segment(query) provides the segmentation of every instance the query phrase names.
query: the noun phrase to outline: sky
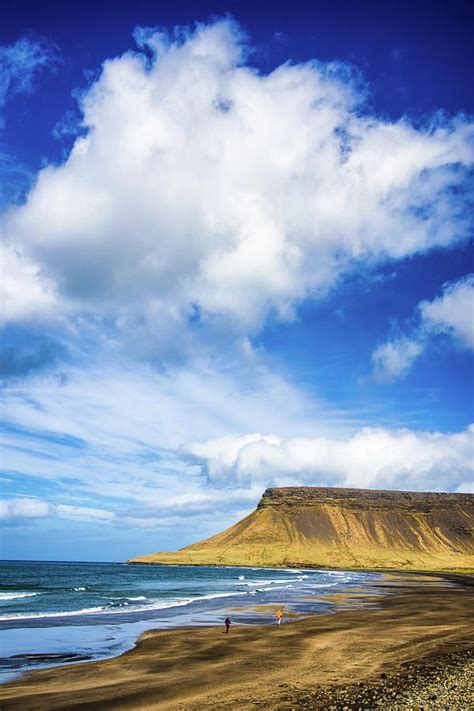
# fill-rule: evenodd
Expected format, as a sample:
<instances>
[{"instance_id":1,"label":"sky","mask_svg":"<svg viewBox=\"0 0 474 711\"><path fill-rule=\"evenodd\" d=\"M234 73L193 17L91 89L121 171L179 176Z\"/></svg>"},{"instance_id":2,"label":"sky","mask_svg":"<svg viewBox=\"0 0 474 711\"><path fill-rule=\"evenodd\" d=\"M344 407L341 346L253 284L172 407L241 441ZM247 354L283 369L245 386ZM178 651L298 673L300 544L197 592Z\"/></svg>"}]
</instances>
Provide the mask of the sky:
<instances>
[{"instance_id":1,"label":"sky","mask_svg":"<svg viewBox=\"0 0 474 711\"><path fill-rule=\"evenodd\" d=\"M292 485L337 486L385 489L474 492L474 377L473 235L474 95L472 88L474 6L467 2L229 2L17 2L1 12L0 41L1 429L0 556L6 559L117 560L160 550L173 550L218 532L252 511L266 487Z\"/></svg>"}]
</instances>

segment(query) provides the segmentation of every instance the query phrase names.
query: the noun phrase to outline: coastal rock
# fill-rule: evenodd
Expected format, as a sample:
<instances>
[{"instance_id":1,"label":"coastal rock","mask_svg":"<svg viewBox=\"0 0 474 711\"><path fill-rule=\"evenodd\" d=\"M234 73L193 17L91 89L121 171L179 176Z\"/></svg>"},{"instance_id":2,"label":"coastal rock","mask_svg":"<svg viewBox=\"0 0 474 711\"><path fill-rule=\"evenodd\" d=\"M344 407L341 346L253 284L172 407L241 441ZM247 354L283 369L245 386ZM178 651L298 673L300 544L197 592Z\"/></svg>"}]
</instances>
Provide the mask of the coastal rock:
<instances>
[{"instance_id":1,"label":"coastal rock","mask_svg":"<svg viewBox=\"0 0 474 711\"><path fill-rule=\"evenodd\" d=\"M467 494L379 491L322 487L267 488L254 512L230 528L208 539L173 552L151 554L132 559L132 563L256 566L317 567L363 569L397 569L428 571L466 572L474 570L474 495Z\"/></svg>"}]
</instances>

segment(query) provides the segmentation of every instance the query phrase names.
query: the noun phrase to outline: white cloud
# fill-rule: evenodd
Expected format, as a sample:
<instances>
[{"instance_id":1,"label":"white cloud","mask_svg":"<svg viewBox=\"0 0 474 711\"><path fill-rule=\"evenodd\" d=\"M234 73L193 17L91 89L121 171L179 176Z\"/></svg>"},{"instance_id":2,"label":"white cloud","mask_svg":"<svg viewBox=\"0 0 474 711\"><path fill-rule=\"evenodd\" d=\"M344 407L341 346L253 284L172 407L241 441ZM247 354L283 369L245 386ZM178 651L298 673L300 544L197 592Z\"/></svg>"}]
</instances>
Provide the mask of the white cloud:
<instances>
[{"instance_id":1,"label":"white cloud","mask_svg":"<svg viewBox=\"0 0 474 711\"><path fill-rule=\"evenodd\" d=\"M0 109L11 96L18 94L26 94L32 91L35 79L44 70L54 70L60 61L57 47L51 41L39 35L26 35L19 38L13 45L0 45Z\"/></svg>"},{"instance_id":2,"label":"white cloud","mask_svg":"<svg viewBox=\"0 0 474 711\"><path fill-rule=\"evenodd\" d=\"M228 432L242 432L267 426L282 437L293 437L300 433L308 436L316 430L327 435L353 431L355 419L316 400L268 369L255 353L249 366L211 360L157 372L147 365L125 367L122 363L82 370L76 367L63 367L61 377L33 377L4 388L2 410L5 423L2 460L4 471L14 477L23 476L32 486L48 484L58 501L74 496L78 507L96 508L106 501L105 509L114 513L128 525L139 518L169 522L170 517L200 520L207 526L218 516L226 526L225 513L251 509L262 493L245 485L223 495L200 477L198 468L182 459L180 445L195 438L205 441L213 437L224 438ZM55 513L65 515L66 509L62 508Z\"/></svg>"},{"instance_id":3,"label":"white cloud","mask_svg":"<svg viewBox=\"0 0 474 711\"><path fill-rule=\"evenodd\" d=\"M43 277L38 266L34 264L10 246L0 244L0 324L21 320L25 321L37 318L55 318L57 302L52 285Z\"/></svg>"},{"instance_id":4,"label":"white cloud","mask_svg":"<svg viewBox=\"0 0 474 711\"><path fill-rule=\"evenodd\" d=\"M419 305L424 330L433 333L445 333L451 336L460 345L470 350L474 350L474 273L463 279L446 285L441 296L432 301L424 301Z\"/></svg>"},{"instance_id":5,"label":"white cloud","mask_svg":"<svg viewBox=\"0 0 474 711\"><path fill-rule=\"evenodd\" d=\"M195 525L205 534L252 508L268 483L330 483L423 488L470 486L463 442L470 434L446 435L381 429L356 431L370 419L369 409L353 417L323 404L269 369L250 342L269 316L289 320L302 300L325 295L347 272L452 244L465 235L465 168L472 163L471 126L463 117L418 129L405 120L394 122L368 115L359 81L344 65L315 63L283 65L267 76L246 65L248 54L240 32L231 22L219 22L180 35L143 31L137 34L138 45L149 49L106 61L101 76L81 98L88 135L78 138L65 164L42 169L25 205L11 209L4 219L4 320L67 319L76 363L81 362L80 348L97 336L97 349L82 356L86 367L64 365L55 377L33 377L10 386L4 392L4 465L8 475L48 486L61 504L36 501L37 511L56 517L133 526L170 527L179 539ZM111 322L135 349L165 355L193 354L187 361L164 357L159 369L124 362ZM409 355L394 348L383 356L396 376L417 356L414 337ZM238 343L238 348L216 349L217 336Z\"/></svg>"},{"instance_id":6,"label":"white cloud","mask_svg":"<svg viewBox=\"0 0 474 711\"><path fill-rule=\"evenodd\" d=\"M228 507L229 501L229 492L210 487L203 490L182 494L168 496L164 499L155 502L133 507L128 510L127 516L139 517L144 520L174 521L177 525L182 518L205 516L208 518ZM262 492L258 485L253 487L233 488L231 500L232 508L239 507L251 508ZM185 457L189 455L184 451Z\"/></svg>"},{"instance_id":7,"label":"white cloud","mask_svg":"<svg viewBox=\"0 0 474 711\"><path fill-rule=\"evenodd\" d=\"M182 447L183 456L200 466L207 479L216 487L252 486L318 485L419 490L451 490L462 486L464 491L473 480L474 444L474 424L463 431L453 434L411 431L406 429L364 428L349 438L305 437L283 439L273 436L252 435L199 443L191 443Z\"/></svg>"},{"instance_id":8,"label":"white cloud","mask_svg":"<svg viewBox=\"0 0 474 711\"><path fill-rule=\"evenodd\" d=\"M462 118L417 130L406 120L393 122L362 114L364 96L354 75L343 65L312 62L300 65L284 64L267 76L244 64L248 53L239 28L227 20L177 34L142 31L137 34L139 45L155 52L152 62L137 51L106 62L99 80L83 95L84 124L90 129L87 137L78 138L65 165L43 169L26 205L13 210L5 222L5 236L38 265L60 295L63 312L109 317L134 342L138 332L152 333L155 349L185 344L190 317L198 315L202 324L230 335L255 333L270 314L282 319L291 318L300 301L326 293L340 277L362 262L368 266L450 244L462 237L468 216L458 185L465 185L465 168L473 162L472 125ZM23 308L11 308L12 317L22 318Z\"/></svg>"},{"instance_id":9,"label":"white cloud","mask_svg":"<svg viewBox=\"0 0 474 711\"><path fill-rule=\"evenodd\" d=\"M200 464L205 460L206 462L206 473L211 481L215 481L216 475L218 478L223 469L233 467L239 457L240 452L251 445L258 444L263 444L271 446L280 444L280 439L274 435L263 435L256 433L237 437L234 435L228 435L201 443L188 444L182 445L180 450L182 454L192 462Z\"/></svg>"},{"instance_id":10,"label":"white cloud","mask_svg":"<svg viewBox=\"0 0 474 711\"><path fill-rule=\"evenodd\" d=\"M40 518L55 517L83 521L109 521L115 518L115 514L111 512L95 508L73 506L64 504L58 504L37 498L15 498L11 499L0 500L0 520L13 521L21 519L36 519Z\"/></svg>"},{"instance_id":11,"label":"white cloud","mask_svg":"<svg viewBox=\"0 0 474 711\"><path fill-rule=\"evenodd\" d=\"M338 411L333 411L254 362L249 370L220 370L215 362L155 372L148 365L126 369L117 364L85 371L64 367L63 378L37 377L5 389L3 407L6 426L3 435L3 470L13 483L19 476L33 491L49 487L50 504L33 504L44 516L132 528L153 528L173 532L179 546L218 531L252 510L266 486L298 484L427 489L467 489L472 481L472 429L454 435L368 427ZM264 425L273 434L258 434Z\"/></svg>"},{"instance_id":12,"label":"white cloud","mask_svg":"<svg viewBox=\"0 0 474 711\"><path fill-rule=\"evenodd\" d=\"M61 61L58 48L48 39L36 34L28 34L20 37L15 43L8 45L0 44L0 132L4 127L4 107L10 100L19 95L32 94L40 76L47 71L54 72ZM9 204L19 202L33 182L34 175L29 167L17 156L13 153L3 139L0 143L0 211ZM8 320L16 320L24 318L24 309L13 301L13 309L8 311ZM35 295L30 293L28 297L27 312L31 314ZM0 276L5 279L9 274L2 263ZM29 261L27 257L25 267L19 266L18 270L22 272L29 269ZM16 293L22 303L27 300L18 289ZM36 313L40 312L42 308L37 308ZM34 269L38 271L37 265Z\"/></svg>"},{"instance_id":13,"label":"white cloud","mask_svg":"<svg viewBox=\"0 0 474 711\"><path fill-rule=\"evenodd\" d=\"M196 482L190 482L191 486L181 485L178 490L187 489L190 493L174 495L170 494L164 498L153 502L131 507L119 516L120 524L144 528L155 527L172 529L178 531L185 525L187 531L191 528L203 535L209 535L210 531L216 532L229 525L229 519L239 520L245 516L254 508L262 493L260 486L233 487L232 491L215 488L213 484L193 491Z\"/></svg>"},{"instance_id":14,"label":"white cloud","mask_svg":"<svg viewBox=\"0 0 474 711\"><path fill-rule=\"evenodd\" d=\"M460 493L470 493L474 494L474 481L469 481L471 482L464 482L460 485L457 487L456 491Z\"/></svg>"},{"instance_id":15,"label":"white cloud","mask_svg":"<svg viewBox=\"0 0 474 711\"><path fill-rule=\"evenodd\" d=\"M109 521L115 518L115 514L111 512L95 508L74 506L61 504L55 506L55 512L58 517L82 521L83 520L88 520Z\"/></svg>"},{"instance_id":16,"label":"white cloud","mask_svg":"<svg viewBox=\"0 0 474 711\"><path fill-rule=\"evenodd\" d=\"M372 355L372 360L374 364L374 376L377 381L382 382L390 382L400 376L409 369L415 360L423 350L423 346L420 342L402 337L400 339L383 344L376 349Z\"/></svg>"},{"instance_id":17,"label":"white cloud","mask_svg":"<svg viewBox=\"0 0 474 711\"><path fill-rule=\"evenodd\" d=\"M419 356L429 345L431 339L438 334L448 335L458 347L474 351L474 274L456 281L446 284L441 295L433 300L421 302L417 307L418 323L409 336L400 336L377 347L372 356L374 367L374 378L380 382L390 382L396 379L408 370Z\"/></svg>"},{"instance_id":18,"label":"white cloud","mask_svg":"<svg viewBox=\"0 0 474 711\"><path fill-rule=\"evenodd\" d=\"M140 518L128 516L120 519L120 524L126 527L137 528L149 529L147 528L159 528L163 527L162 521L159 519L147 517L148 518Z\"/></svg>"},{"instance_id":19,"label":"white cloud","mask_svg":"<svg viewBox=\"0 0 474 711\"><path fill-rule=\"evenodd\" d=\"M0 520L30 519L43 518L50 516L53 510L52 506L48 503L39 499L23 498L16 498L18 499L0 500Z\"/></svg>"}]
</instances>

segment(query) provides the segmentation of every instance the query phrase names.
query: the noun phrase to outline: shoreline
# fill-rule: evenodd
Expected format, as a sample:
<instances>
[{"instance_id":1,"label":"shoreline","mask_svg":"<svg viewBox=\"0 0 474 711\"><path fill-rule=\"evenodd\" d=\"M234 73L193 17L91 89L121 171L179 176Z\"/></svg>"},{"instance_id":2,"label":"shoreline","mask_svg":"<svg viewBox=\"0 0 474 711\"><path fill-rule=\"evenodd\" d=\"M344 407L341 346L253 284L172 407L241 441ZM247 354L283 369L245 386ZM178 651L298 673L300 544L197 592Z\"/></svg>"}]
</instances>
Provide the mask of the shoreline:
<instances>
[{"instance_id":1,"label":"shoreline","mask_svg":"<svg viewBox=\"0 0 474 711\"><path fill-rule=\"evenodd\" d=\"M145 632L130 651L113 658L29 672L0 688L1 709L59 709L88 708L113 709L198 709L315 708L341 708L342 700L375 694L403 695L438 659L441 678L445 665L458 669L472 663L470 655L474 650L474 631L471 624L471 612L474 602L474 579L470 575L428 574L436 580L428 582L423 572L420 579L404 572L391 581L388 577L369 584L379 595L377 609L352 609L314 615L283 625L233 625L229 636L222 636L218 627L183 627ZM415 681L408 679L407 665L417 669Z\"/></svg>"},{"instance_id":2,"label":"shoreline","mask_svg":"<svg viewBox=\"0 0 474 711\"><path fill-rule=\"evenodd\" d=\"M271 568L262 569L220 568L199 568L192 566L185 569L160 567L140 569L124 564L108 564L105 584L99 569L99 593L93 591L97 581L94 569L84 579L82 570L74 570L74 584L64 577L64 571L60 570L59 574L67 594L51 600L40 591L30 595L26 608L13 601L0 621L0 634L2 638L0 666L0 686L15 681L28 672L86 660L90 662L114 658L132 649L143 633L149 630L178 628L189 625L198 626L219 625L230 611L235 624L273 624L273 615L268 612L254 613L254 603L273 603L305 614L318 613L334 607L316 593L323 595L335 589L345 589L354 583L363 585L368 580L381 580L382 574L364 574L345 571L327 572L311 569L306 570ZM36 569L27 568L18 571L19 580L36 574ZM242 607L237 613L231 610L236 606ZM171 586L173 594L166 595ZM46 572L55 575L47 566ZM164 585L165 595L160 592Z\"/></svg>"},{"instance_id":3,"label":"shoreline","mask_svg":"<svg viewBox=\"0 0 474 711\"><path fill-rule=\"evenodd\" d=\"M145 565L161 567L196 567L219 568L241 568L265 570L296 570L300 569L310 571L323 571L371 573L408 575L412 574L419 575L431 575L440 577L449 576L458 576L461 578L472 577L474 581L474 568L423 569L380 567L352 567L350 566L338 567L304 563L299 564L271 565L267 566L255 564L225 564L194 562L162 562L144 561L137 558L125 561L124 565Z\"/></svg>"}]
</instances>

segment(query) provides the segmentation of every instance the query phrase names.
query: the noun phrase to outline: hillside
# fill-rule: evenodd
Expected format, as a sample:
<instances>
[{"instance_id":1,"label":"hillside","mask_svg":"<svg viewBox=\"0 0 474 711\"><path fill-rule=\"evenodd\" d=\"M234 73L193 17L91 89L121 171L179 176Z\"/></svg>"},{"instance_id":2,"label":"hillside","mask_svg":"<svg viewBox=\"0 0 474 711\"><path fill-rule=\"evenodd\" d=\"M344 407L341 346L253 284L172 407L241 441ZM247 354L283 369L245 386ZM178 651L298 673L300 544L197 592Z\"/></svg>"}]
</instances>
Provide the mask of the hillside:
<instances>
[{"instance_id":1,"label":"hillside","mask_svg":"<svg viewBox=\"0 0 474 711\"><path fill-rule=\"evenodd\" d=\"M345 568L463 571L474 570L474 494L460 494L404 492L312 487L267 488L256 510L239 522L217 535L174 552L151 554L132 559L132 563L266 566L305 566Z\"/></svg>"}]
</instances>

